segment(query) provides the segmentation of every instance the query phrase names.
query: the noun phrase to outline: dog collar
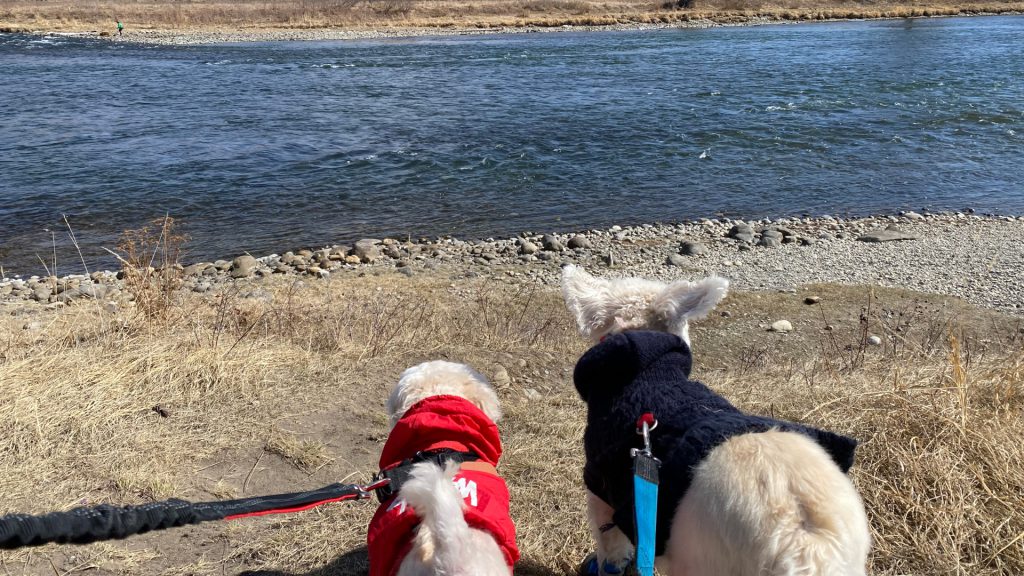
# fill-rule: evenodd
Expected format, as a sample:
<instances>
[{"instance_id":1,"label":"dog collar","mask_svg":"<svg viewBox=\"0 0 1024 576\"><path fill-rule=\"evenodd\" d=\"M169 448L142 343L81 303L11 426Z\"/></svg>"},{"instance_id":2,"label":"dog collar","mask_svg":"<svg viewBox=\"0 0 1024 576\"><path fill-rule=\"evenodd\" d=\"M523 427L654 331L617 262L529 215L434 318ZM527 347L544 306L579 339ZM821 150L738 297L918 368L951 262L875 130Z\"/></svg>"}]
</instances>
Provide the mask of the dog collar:
<instances>
[{"instance_id":1,"label":"dog collar","mask_svg":"<svg viewBox=\"0 0 1024 576\"><path fill-rule=\"evenodd\" d=\"M441 448L419 451L413 456L386 468L374 475L373 483L386 479L390 482L375 490L379 502L384 503L395 496L409 477L413 466L421 462L431 462L444 469L448 462L455 462L460 464L470 462L474 462L480 459L479 455L471 451L460 451L450 448Z\"/></svg>"}]
</instances>

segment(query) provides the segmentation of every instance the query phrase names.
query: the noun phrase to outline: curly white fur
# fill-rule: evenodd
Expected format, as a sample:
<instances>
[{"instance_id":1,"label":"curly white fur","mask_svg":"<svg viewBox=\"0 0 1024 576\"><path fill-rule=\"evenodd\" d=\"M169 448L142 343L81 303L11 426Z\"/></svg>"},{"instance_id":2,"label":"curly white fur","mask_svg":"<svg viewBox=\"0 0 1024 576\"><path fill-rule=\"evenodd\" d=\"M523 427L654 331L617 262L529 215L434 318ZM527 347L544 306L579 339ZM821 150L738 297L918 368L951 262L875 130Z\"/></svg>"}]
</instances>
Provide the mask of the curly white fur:
<instances>
[{"instance_id":1,"label":"curly white fur","mask_svg":"<svg viewBox=\"0 0 1024 576\"><path fill-rule=\"evenodd\" d=\"M490 533L472 528L465 521L462 510L463 501L452 481L458 466L451 462L445 470L425 461L413 467L410 479L404 483L398 496L411 505L421 519L411 549L400 564L398 576L509 576L510 572L502 552ZM452 395L467 399L479 408L493 421L498 422L502 415L498 397L485 377L467 365L445 361L430 361L411 367L403 373L387 399L386 408L392 428L413 404L431 396Z\"/></svg>"},{"instance_id":2,"label":"curly white fur","mask_svg":"<svg viewBox=\"0 0 1024 576\"><path fill-rule=\"evenodd\" d=\"M633 278L604 279L595 277L573 265L568 265L562 271L562 292L567 306L577 321L580 332L585 337L596 342L606 335L630 329L658 330L676 334L689 344L688 320L698 320L708 315L727 294L729 280L719 277L708 277L696 282L681 280L669 283Z\"/></svg>"},{"instance_id":3,"label":"curly white fur","mask_svg":"<svg viewBox=\"0 0 1024 576\"><path fill-rule=\"evenodd\" d=\"M444 470L431 463L425 462L413 466L410 478L403 486L399 494L416 512L421 519L413 544L413 548L400 565L398 576L509 576L509 570L501 550L489 533L471 528L465 520L462 512L463 500L452 481L459 464L449 462Z\"/></svg>"},{"instance_id":4,"label":"curly white fur","mask_svg":"<svg viewBox=\"0 0 1024 576\"><path fill-rule=\"evenodd\" d=\"M672 576L863 576L871 541L864 505L852 483L819 445L799 433L771 431L736 436L714 449L695 470L692 484L675 513L665 555L657 559L659 572ZM711 277L693 283L680 281L669 284L636 278L598 279L571 265L563 270L563 296L583 336L596 341L606 334L629 329L659 330L677 334L689 344L688 320L706 316L726 294L727 280ZM588 518L600 563L625 568L633 556L632 545L620 529L600 530L612 519L613 508L588 491Z\"/></svg>"},{"instance_id":5,"label":"curly white fur","mask_svg":"<svg viewBox=\"0 0 1024 576\"><path fill-rule=\"evenodd\" d=\"M485 377L475 370L464 364L438 360L421 363L405 370L387 399L386 408L391 428L413 404L431 396L442 395L453 395L467 399L479 408L494 422L498 422L502 416L500 404L496 394Z\"/></svg>"}]
</instances>

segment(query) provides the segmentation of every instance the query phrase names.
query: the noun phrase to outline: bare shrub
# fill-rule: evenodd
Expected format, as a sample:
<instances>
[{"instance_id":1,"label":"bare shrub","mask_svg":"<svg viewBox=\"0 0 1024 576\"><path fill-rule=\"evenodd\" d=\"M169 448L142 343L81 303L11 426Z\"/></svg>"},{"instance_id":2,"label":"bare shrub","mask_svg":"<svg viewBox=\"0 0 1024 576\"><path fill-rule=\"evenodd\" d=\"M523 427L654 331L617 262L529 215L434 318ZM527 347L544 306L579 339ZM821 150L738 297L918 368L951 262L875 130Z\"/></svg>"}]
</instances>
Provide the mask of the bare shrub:
<instances>
[{"instance_id":1,"label":"bare shrub","mask_svg":"<svg viewBox=\"0 0 1024 576\"><path fill-rule=\"evenodd\" d=\"M184 282L180 260L182 248L188 239L187 235L177 232L174 218L166 217L154 220L142 228L125 231L122 235L118 247L125 290L132 295L139 313L152 320L165 321L171 317L174 309L174 295Z\"/></svg>"}]
</instances>

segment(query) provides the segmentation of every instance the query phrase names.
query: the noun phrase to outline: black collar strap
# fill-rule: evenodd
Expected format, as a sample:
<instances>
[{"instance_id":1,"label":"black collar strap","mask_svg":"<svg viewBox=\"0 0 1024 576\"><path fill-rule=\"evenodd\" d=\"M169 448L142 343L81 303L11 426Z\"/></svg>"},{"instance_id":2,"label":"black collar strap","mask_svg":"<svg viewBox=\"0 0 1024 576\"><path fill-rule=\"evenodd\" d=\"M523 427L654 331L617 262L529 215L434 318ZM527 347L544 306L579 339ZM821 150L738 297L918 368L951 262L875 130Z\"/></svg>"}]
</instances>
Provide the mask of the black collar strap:
<instances>
[{"instance_id":1,"label":"black collar strap","mask_svg":"<svg viewBox=\"0 0 1024 576\"><path fill-rule=\"evenodd\" d=\"M409 478L412 466L421 462L431 462L443 469L449 461L459 463L476 461L481 458L473 451L462 452L448 448L441 449L422 451L416 453L413 457L406 459L395 465L381 471L374 476L373 481L376 482L387 478L390 482L382 487L375 490L379 502L385 503L397 494L405 482Z\"/></svg>"}]
</instances>

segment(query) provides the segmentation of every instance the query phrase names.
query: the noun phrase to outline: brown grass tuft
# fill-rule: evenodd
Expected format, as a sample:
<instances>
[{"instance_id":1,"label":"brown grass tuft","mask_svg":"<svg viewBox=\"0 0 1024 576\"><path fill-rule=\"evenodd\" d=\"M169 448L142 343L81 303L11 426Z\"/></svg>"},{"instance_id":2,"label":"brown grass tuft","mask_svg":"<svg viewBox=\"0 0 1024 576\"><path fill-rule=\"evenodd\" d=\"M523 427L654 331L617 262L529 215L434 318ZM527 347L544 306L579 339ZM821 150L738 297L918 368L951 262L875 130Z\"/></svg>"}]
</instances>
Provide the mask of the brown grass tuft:
<instances>
[{"instance_id":1,"label":"brown grass tuft","mask_svg":"<svg viewBox=\"0 0 1024 576\"><path fill-rule=\"evenodd\" d=\"M166 216L140 228L123 232L118 248L121 253L118 258L122 265L121 274L126 291L132 295L138 312L152 320L166 321L177 310L174 305L177 291L183 283L182 267L179 262L187 236L178 232L173 218Z\"/></svg>"}]
</instances>

